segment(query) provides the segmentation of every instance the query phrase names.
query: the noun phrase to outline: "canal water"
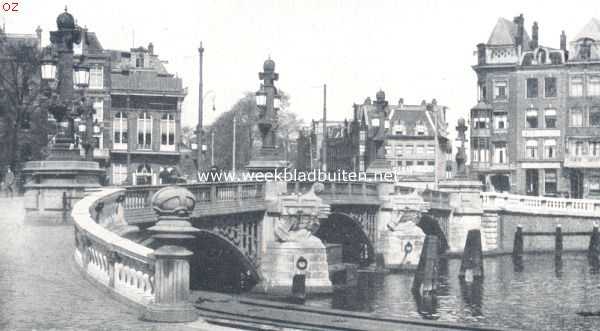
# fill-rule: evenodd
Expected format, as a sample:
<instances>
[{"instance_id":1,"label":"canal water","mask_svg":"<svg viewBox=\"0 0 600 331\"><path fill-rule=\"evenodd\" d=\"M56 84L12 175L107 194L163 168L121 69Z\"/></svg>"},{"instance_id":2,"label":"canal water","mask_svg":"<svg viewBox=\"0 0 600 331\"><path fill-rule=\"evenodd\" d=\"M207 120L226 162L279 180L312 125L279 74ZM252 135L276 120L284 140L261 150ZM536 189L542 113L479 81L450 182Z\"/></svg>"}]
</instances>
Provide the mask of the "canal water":
<instances>
[{"instance_id":1,"label":"canal water","mask_svg":"<svg viewBox=\"0 0 600 331\"><path fill-rule=\"evenodd\" d=\"M524 270L519 272L514 270L511 257L506 256L486 258L484 264L485 278L481 286L461 285L457 276L461 260L450 260L440 268L442 275L435 310L424 312L411 293L413 274L409 273L361 275L358 288L337 291L333 296L313 298L307 301L307 305L355 311L368 312L384 317L413 318L462 323L475 326L503 327L507 329L544 330L600 330L600 317L580 317L577 312L600 312L600 274L589 269L585 253L563 254L562 267L556 268L553 254L525 255L524 260Z\"/></svg>"}]
</instances>

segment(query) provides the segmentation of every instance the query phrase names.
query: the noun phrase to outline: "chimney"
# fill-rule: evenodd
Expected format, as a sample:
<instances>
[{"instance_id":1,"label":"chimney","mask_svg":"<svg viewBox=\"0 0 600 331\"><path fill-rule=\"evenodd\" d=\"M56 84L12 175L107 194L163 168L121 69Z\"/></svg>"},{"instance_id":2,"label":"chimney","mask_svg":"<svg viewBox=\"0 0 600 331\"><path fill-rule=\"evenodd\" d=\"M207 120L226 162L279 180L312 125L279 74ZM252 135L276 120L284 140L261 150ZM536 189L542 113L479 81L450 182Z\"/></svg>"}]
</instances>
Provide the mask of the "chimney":
<instances>
[{"instance_id":1,"label":"chimney","mask_svg":"<svg viewBox=\"0 0 600 331\"><path fill-rule=\"evenodd\" d=\"M154 55L154 47L152 42L151 41L148 45L148 51L150 55Z\"/></svg>"},{"instance_id":2,"label":"chimney","mask_svg":"<svg viewBox=\"0 0 600 331\"><path fill-rule=\"evenodd\" d=\"M481 43L477 45L477 51L478 61L478 65L482 65L486 64L486 45L483 43Z\"/></svg>"},{"instance_id":3,"label":"chimney","mask_svg":"<svg viewBox=\"0 0 600 331\"><path fill-rule=\"evenodd\" d=\"M533 50L537 48L539 44L539 30L538 23L536 22L534 22L532 28L532 39L530 45L530 49Z\"/></svg>"},{"instance_id":4,"label":"chimney","mask_svg":"<svg viewBox=\"0 0 600 331\"><path fill-rule=\"evenodd\" d=\"M402 98L400 98L398 102L399 107L400 106L403 106L404 104L404 99Z\"/></svg>"},{"instance_id":5,"label":"chimney","mask_svg":"<svg viewBox=\"0 0 600 331\"><path fill-rule=\"evenodd\" d=\"M523 14L520 14L520 15L514 18L513 21L516 26L517 29L515 37L515 46L523 46L524 26L524 19Z\"/></svg>"},{"instance_id":6,"label":"chimney","mask_svg":"<svg viewBox=\"0 0 600 331\"><path fill-rule=\"evenodd\" d=\"M567 47L567 40L566 35L564 31L564 29L561 33L560 38L560 49L564 51L566 51Z\"/></svg>"}]
</instances>

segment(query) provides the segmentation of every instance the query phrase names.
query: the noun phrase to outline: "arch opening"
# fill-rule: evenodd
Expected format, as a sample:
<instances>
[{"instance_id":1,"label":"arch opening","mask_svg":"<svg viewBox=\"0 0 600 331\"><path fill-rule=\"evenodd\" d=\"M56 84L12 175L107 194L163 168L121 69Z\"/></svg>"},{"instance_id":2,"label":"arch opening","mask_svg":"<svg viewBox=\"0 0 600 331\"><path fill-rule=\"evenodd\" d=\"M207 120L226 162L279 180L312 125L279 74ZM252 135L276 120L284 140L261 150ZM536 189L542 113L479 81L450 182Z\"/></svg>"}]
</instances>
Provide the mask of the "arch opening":
<instances>
[{"instance_id":1,"label":"arch opening","mask_svg":"<svg viewBox=\"0 0 600 331\"><path fill-rule=\"evenodd\" d=\"M349 215L341 213L331 213L327 220L322 221L319 229L315 235L319 238L326 244L342 244L342 262L357 264L361 266L367 266L375 261L375 254L373 246L368 236L364 231L359 222L354 219Z\"/></svg>"},{"instance_id":2,"label":"arch opening","mask_svg":"<svg viewBox=\"0 0 600 331\"><path fill-rule=\"evenodd\" d=\"M260 281L260 277L253 263L236 246L223 236L207 230L201 230L196 236L196 238L188 248L194 253L190 260L190 288L193 290L204 290L228 293L241 293L249 291Z\"/></svg>"}]
</instances>

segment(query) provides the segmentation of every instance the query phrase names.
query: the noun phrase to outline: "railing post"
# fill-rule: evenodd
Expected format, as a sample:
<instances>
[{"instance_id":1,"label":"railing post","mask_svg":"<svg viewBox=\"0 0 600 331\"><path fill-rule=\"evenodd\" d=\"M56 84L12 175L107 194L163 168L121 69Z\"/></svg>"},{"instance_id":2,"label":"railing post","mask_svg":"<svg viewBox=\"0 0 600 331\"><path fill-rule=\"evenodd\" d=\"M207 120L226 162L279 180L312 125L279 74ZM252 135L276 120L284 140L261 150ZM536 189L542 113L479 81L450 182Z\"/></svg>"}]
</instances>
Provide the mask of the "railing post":
<instances>
[{"instance_id":1,"label":"railing post","mask_svg":"<svg viewBox=\"0 0 600 331\"><path fill-rule=\"evenodd\" d=\"M189 322L197 319L197 313L195 309L188 301L190 290L190 267L188 259L194 254L183 246L184 242L195 238L194 236L199 230L191 226L189 219L195 205L194 195L187 189L175 186L168 186L155 193L152 199L152 205L158 216L158 222L153 227L149 228L160 247L154 251L155 263L155 301L148 306L142 318L146 320L161 322Z\"/></svg>"},{"instance_id":2,"label":"railing post","mask_svg":"<svg viewBox=\"0 0 600 331\"><path fill-rule=\"evenodd\" d=\"M217 201L216 184L214 184L214 183L210 185L210 202L214 202Z\"/></svg>"},{"instance_id":3,"label":"railing post","mask_svg":"<svg viewBox=\"0 0 600 331\"><path fill-rule=\"evenodd\" d=\"M115 277L117 276L115 272L115 265L120 261L120 257L117 252L113 251L112 251L107 254L108 271L109 277L109 287L114 288L115 286Z\"/></svg>"}]
</instances>

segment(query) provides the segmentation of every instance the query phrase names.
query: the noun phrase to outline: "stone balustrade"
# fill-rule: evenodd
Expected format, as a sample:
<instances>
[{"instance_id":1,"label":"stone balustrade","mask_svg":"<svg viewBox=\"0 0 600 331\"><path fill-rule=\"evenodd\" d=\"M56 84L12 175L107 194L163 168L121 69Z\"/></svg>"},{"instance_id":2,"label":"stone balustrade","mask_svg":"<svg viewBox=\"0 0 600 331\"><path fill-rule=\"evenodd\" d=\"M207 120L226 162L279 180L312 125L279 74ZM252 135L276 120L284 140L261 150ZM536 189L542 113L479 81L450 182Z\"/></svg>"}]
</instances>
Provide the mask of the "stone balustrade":
<instances>
[{"instance_id":1,"label":"stone balustrade","mask_svg":"<svg viewBox=\"0 0 600 331\"><path fill-rule=\"evenodd\" d=\"M322 191L316 193L327 203L332 204L356 204L379 205L381 202L379 198L378 183L374 182L362 182L358 181L354 182L336 182L324 181ZM302 194L308 192L314 183L312 182L289 181L287 184L287 193Z\"/></svg>"},{"instance_id":2,"label":"stone balustrade","mask_svg":"<svg viewBox=\"0 0 600 331\"><path fill-rule=\"evenodd\" d=\"M591 217L600 215L600 200L586 199L574 199L546 197L517 195L505 193L483 192L480 194L482 205L484 210L489 211L495 211L502 210L514 212L538 214L550 215L581 216L587 216Z\"/></svg>"},{"instance_id":3,"label":"stone balustrade","mask_svg":"<svg viewBox=\"0 0 600 331\"><path fill-rule=\"evenodd\" d=\"M74 206L72 213L75 230L76 247L74 254L76 263L88 277L101 284L115 293L138 305L146 306L154 301L154 269L155 261L153 255L153 250L125 238L105 227L113 224L120 217L119 206L124 200L125 189L107 188L90 192Z\"/></svg>"}]
</instances>

